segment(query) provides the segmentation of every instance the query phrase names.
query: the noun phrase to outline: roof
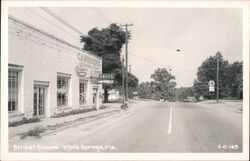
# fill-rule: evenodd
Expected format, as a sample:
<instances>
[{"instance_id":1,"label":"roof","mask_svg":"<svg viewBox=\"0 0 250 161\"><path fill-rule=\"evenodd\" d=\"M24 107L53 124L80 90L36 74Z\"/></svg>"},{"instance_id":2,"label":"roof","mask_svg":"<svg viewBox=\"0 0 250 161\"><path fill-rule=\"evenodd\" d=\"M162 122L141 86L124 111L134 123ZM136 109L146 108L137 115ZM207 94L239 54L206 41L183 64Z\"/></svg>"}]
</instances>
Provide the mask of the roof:
<instances>
[{"instance_id":1,"label":"roof","mask_svg":"<svg viewBox=\"0 0 250 161\"><path fill-rule=\"evenodd\" d=\"M10 15L9 14L8 18L13 20L26 26L30 28L48 36L69 46L78 50L80 50L80 51L92 56L100 60L102 60L102 58L86 51L85 51L82 49L74 45L70 44L70 43L59 38L49 33L35 27L31 25L26 22L24 22L24 21Z\"/></svg>"}]
</instances>

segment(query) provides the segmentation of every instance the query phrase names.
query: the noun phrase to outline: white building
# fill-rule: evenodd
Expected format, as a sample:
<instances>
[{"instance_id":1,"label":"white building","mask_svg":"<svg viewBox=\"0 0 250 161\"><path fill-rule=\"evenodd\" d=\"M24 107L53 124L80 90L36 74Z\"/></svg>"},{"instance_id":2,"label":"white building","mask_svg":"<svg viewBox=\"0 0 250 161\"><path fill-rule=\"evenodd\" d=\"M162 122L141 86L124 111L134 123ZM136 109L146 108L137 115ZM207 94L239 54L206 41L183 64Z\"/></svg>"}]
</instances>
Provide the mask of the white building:
<instances>
[{"instance_id":1,"label":"white building","mask_svg":"<svg viewBox=\"0 0 250 161\"><path fill-rule=\"evenodd\" d=\"M99 107L101 103L99 100L99 96L102 86L97 83L97 78L102 69L102 59L94 55L88 53L79 48L72 45L62 40L13 17L9 17L9 56L8 61L9 65L8 69L8 101L9 121L19 119L25 117L29 118L34 117L49 117L60 112L83 108Z\"/></svg>"}]
</instances>

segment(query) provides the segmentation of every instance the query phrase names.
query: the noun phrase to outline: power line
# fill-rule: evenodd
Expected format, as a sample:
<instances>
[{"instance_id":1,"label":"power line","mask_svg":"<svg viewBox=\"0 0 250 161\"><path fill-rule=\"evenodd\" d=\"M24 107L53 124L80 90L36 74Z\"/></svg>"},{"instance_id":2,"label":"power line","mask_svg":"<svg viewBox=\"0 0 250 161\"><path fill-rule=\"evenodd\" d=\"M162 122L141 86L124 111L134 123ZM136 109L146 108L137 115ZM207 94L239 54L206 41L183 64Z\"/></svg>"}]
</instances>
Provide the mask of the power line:
<instances>
[{"instance_id":1,"label":"power line","mask_svg":"<svg viewBox=\"0 0 250 161\"><path fill-rule=\"evenodd\" d=\"M79 38L65 30L59 26L52 22L47 19L34 11L31 9L26 7L26 9L30 10L29 11L43 19L49 23L55 26L66 33L70 35L78 40L79 40Z\"/></svg>"},{"instance_id":2,"label":"power line","mask_svg":"<svg viewBox=\"0 0 250 161\"><path fill-rule=\"evenodd\" d=\"M69 23L59 16L47 8L45 7L40 7L42 10L46 12L53 17L62 23L76 32L80 35L83 36L87 36L84 34L79 30Z\"/></svg>"},{"instance_id":3,"label":"power line","mask_svg":"<svg viewBox=\"0 0 250 161\"><path fill-rule=\"evenodd\" d=\"M100 16L103 17L105 22L109 25L111 21L111 19L99 8L91 8L92 10Z\"/></svg>"},{"instance_id":4,"label":"power line","mask_svg":"<svg viewBox=\"0 0 250 161\"><path fill-rule=\"evenodd\" d=\"M153 35L144 30L144 28L139 26L138 24L134 26L139 29L137 33L139 34L140 31L146 39L151 41L152 44L163 47L168 49L175 50L179 50L178 48L170 47L168 47L164 45L164 46L159 44L159 42L158 38L157 38ZM121 10L128 20L132 22L131 20L124 9L121 9ZM159 41L162 42L162 40ZM147 37L149 38L146 38Z\"/></svg>"}]
</instances>

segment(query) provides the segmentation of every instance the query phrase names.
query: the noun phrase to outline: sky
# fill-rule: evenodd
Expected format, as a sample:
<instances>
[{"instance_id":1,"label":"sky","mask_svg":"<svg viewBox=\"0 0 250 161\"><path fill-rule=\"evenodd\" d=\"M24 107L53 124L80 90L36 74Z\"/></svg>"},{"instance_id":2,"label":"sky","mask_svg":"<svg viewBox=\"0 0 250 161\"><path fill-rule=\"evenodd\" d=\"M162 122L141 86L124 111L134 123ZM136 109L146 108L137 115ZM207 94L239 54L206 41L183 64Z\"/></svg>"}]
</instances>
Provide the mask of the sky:
<instances>
[{"instance_id":1,"label":"sky","mask_svg":"<svg viewBox=\"0 0 250 161\"><path fill-rule=\"evenodd\" d=\"M83 33L87 35L88 31L95 27L100 28L108 27L112 23L122 24L131 23L134 25L129 27L132 37L128 45L129 54L128 57L129 65L131 65L131 72L138 77L140 82L151 81L150 75L158 68L162 68L171 69L171 73L176 76L177 87L185 87L192 86L193 82L196 77L197 70L203 61L210 56L215 55L217 51L222 52L224 58L231 63L235 61L242 61L242 10L238 8L141 8L137 7L129 8L86 8L81 7L77 8L65 8L59 7L55 8L47 8L68 22ZM38 7L29 8L25 7L19 7L17 8L9 8L9 14L53 35L74 45L82 48L83 44L80 43L79 34L70 29ZM175 51L180 48L180 52Z\"/></svg>"}]
</instances>

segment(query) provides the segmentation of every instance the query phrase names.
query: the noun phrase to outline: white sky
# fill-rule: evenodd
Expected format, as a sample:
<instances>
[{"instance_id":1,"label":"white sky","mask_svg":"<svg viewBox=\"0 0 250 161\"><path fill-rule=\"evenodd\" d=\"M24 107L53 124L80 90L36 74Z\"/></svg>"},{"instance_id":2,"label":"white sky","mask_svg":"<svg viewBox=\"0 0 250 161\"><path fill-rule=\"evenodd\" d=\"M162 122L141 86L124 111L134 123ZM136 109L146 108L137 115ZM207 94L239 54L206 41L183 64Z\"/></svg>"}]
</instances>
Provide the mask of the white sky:
<instances>
[{"instance_id":1,"label":"white sky","mask_svg":"<svg viewBox=\"0 0 250 161\"><path fill-rule=\"evenodd\" d=\"M172 73L176 76L176 80L178 87L183 86L192 86L193 81L196 77L197 68L208 56L213 55L218 51L221 51L225 59L230 62L242 60L242 13L241 9L225 8L138 8L48 8L52 11L67 21L83 33L87 34L89 30L95 27L101 28L106 27L111 23L123 24L127 22L135 24L128 29L132 31L132 38L129 44L129 64L132 65L132 73L139 78L140 82L151 80L150 76L156 68L172 68ZM34 26L52 34L68 42L77 46L82 47L78 38L79 34L68 28L39 8L9 8L9 14ZM181 52L176 52L177 47Z\"/></svg>"}]
</instances>

